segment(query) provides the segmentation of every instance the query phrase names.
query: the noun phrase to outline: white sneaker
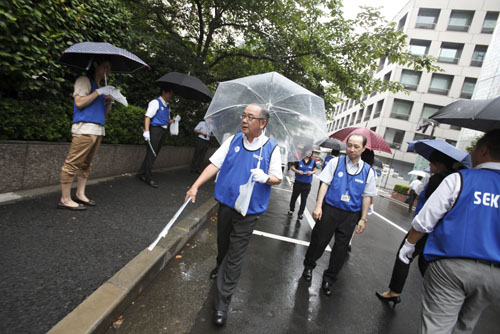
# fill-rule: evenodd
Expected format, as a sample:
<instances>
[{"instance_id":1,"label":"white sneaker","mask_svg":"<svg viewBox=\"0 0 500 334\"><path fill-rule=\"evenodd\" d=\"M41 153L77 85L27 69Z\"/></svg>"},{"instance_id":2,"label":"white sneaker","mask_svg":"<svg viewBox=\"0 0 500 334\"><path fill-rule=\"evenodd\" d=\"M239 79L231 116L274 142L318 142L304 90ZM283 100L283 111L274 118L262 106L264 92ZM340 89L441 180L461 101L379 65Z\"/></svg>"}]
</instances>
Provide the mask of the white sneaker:
<instances>
[{"instance_id":1,"label":"white sneaker","mask_svg":"<svg viewBox=\"0 0 500 334\"><path fill-rule=\"evenodd\" d=\"M369 206L369 209L367 213L368 215L372 215L374 211L373 208L373 204Z\"/></svg>"}]
</instances>

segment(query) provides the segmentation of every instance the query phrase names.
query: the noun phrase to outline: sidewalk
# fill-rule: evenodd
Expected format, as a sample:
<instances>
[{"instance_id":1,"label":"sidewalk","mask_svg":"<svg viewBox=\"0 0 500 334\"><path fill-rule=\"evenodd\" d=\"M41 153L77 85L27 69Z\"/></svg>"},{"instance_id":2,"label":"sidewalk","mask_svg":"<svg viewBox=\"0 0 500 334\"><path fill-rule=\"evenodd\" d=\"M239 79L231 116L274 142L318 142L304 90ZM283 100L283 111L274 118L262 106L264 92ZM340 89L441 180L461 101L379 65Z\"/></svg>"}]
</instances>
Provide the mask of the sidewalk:
<instances>
[{"instance_id":1,"label":"sidewalk","mask_svg":"<svg viewBox=\"0 0 500 334\"><path fill-rule=\"evenodd\" d=\"M103 329L101 323L93 323L91 330L83 329L84 323L75 323L82 320L82 305L91 305L90 313L99 318L100 309L93 307L101 302L100 306L105 307L108 316L113 316L113 309L127 299L127 295L144 289L144 280L152 279L152 266L158 271L165 266L183 244L207 219L207 214L212 214L215 204L212 198L214 184L209 182L200 189L196 203L188 205L169 236L153 252L143 251L152 242L181 205L186 191L198 175L188 173L187 168L155 172L155 181L161 186L156 190L128 175L100 180L87 186L87 195L98 204L83 212L56 209L60 194L57 186L14 194L0 194L0 239L0 262L3 270L0 274L0 333L46 333L80 304L77 313L65 319L67 325L69 320L73 326L72 333L99 331ZM119 300L105 292L111 283L114 290L119 290ZM147 263L153 256L157 263ZM88 296L92 297L80 305Z\"/></svg>"}]
</instances>

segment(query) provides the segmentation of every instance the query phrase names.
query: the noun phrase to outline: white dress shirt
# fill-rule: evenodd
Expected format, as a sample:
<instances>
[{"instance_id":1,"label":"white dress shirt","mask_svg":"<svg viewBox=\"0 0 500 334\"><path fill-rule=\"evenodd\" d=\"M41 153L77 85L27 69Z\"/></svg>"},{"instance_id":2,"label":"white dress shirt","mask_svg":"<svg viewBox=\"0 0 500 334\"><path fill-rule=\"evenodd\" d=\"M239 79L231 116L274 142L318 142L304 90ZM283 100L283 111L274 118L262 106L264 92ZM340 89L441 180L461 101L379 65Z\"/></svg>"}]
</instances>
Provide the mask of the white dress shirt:
<instances>
[{"instance_id":1,"label":"white dress shirt","mask_svg":"<svg viewBox=\"0 0 500 334\"><path fill-rule=\"evenodd\" d=\"M204 132L207 134L206 136L202 134L197 134L199 138L208 141L210 140L210 131L207 124L204 120L203 120L199 122L195 128L195 130L202 131L200 132Z\"/></svg>"},{"instance_id":2,"label":"white dress shirt","mask_svg":"<svg viewBox=\"0 0 500 334\"><path fill-rule=\"evenodd\" d=\"M157 99L154 99L149 102L147 110L145 116L151 119L155 116L160 107L159 103ZM160 99L162 103L165 107L169 107L169 103L167 102L160 96ZM162 125L163 128L168 128L168 125ZM172 111L172 110L170 108L169 113L170 116Z\"/></svg>"},{"instance_id":3,"label":"white dress shirt","mask_svg":"<svg viewBox=\"0 0 500 334\"><path fill-rule=\"evenodd\" d=\"M335 173L339 159L339 157L335 157L330 160L326 166L322 171L319 176L320 180L324 183L330 185ZM362 194L363 197L372 197L377 196L377 192L375 180L374 169L370 168L364 190ZM364 166L364 162L360 159L356 164L353 164L350 158L346 155L347 168L347 172L352 175L354 175L361 171Z\"/></svg>"},{"instance_id":4,"label":"white dress shirt","mask_svg":"<svg viewBox=\"0 0 500 334\"><path fill-rule=\"evenodd\" d=\"M225 159L229 149L231 142L234 137L234 134L225 141L209 159L211 163L220 169ZM273 151L269 165L269 170L268 175L273 175L282 181L283 176L281 166L281 156L279 147ZM246 149L252 151L258 150L269 138L263 134L256 138L250 143L245 135L243 133L243 144Z\"/></svg>"},{"instance_id":5,"label":"white dress shirt","mask_svg":"<svg viewBox=\"0 0 500 334\"><path fill-rule=\"evenodd\" d=\"M428 233L432 232L434 228L439 221L453 206L459 194L461 187L461 179L458 173L452 173L444 179L438 187L426 201L419 214L415 216L411 224L414 229L422 233ZM480 169L484 168L491 169L500 170L500 163L496 162L488 162L477 165L474 169Z\"/></svg>"}]
</instances>

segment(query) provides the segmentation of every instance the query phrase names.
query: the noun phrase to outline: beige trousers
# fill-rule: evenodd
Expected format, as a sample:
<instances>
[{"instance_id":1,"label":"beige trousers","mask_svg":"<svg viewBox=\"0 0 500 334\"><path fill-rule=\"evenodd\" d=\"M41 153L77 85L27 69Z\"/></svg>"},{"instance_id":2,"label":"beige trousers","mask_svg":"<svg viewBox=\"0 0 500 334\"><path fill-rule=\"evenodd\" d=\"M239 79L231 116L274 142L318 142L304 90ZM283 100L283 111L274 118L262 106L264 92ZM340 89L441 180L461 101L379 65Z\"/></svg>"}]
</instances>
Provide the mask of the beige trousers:
<instances>
[{"instance_id":1,"label":"beige trousers","mask_svg":"<svg viewBox=\"0 0 500 334\"><path fill-rule=\"evenodd\" d=\"M79 177L88 178L92 160L102 140L102 136L87 134L73 134L72 141L67 157L61 169L60 179L60 183L71 183L76 175Z\"/></svg>"}]
</instances>

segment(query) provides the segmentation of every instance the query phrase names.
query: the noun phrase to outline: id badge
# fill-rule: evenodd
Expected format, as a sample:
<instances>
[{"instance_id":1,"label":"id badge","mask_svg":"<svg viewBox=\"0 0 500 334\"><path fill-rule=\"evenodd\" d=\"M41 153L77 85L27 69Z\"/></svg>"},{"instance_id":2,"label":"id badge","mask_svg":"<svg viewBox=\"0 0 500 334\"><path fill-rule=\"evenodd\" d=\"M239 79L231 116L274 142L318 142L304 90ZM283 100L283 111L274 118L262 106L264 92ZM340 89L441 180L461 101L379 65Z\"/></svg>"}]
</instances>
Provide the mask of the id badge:
<instances>
[{"instance_id":1,"label":"id badge","mask_svg":"<svg viewBox=\"0 0 500 334\"><path fill-rule=\"evenodd\" d=\"M345 194L341 196L341 200L345 202L349 202L350 201L350 197L347 192Z\"/></svg>"}]
</instances>

